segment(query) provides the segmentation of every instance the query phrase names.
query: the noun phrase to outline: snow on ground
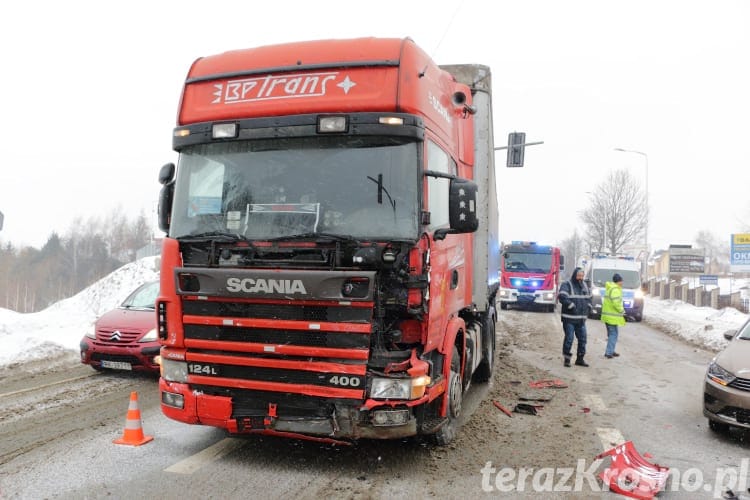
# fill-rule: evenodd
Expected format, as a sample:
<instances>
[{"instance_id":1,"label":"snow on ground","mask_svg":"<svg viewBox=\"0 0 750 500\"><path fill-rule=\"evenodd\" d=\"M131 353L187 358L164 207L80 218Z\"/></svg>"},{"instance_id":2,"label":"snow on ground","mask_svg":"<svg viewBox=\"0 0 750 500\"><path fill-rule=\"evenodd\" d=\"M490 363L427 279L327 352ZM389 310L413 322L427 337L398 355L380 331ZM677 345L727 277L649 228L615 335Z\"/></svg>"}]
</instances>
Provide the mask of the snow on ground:
<instances>
[{"instance_id":1,"label":"snow on ground","mask_svg":"<svg viewBox=\"0 0 750 500\"><path fill-rule=\"evenodd\" d=\"M97 317L120 304L133 290L143 283L159 277L159 257L148 257L124 266L72 297L59 302L40 312L24 314L0 308L0 366L52 357L64 350L79 352L79 343L86 331L91 330ZM663 300L647 297L644 312L644 322L666 333L677 336L714 351L722 349L727 343L723 336L725 331L738 328L748 319L748 315L731 308L717 310L706 307L697 307L674 300Z\"/></svg>"},{"instance_id":2,"label":"snow on ground","mask_svg":"<svg viewBox=\"0 0 750 500\"><path fill-rule=\"evenodd\" d=\"M43 359L59 354L61 350L71 350L79 353L79 343L86 332L92 329L97 318L107 311L116 307L136 288L145 282L159 278L159 257L151 256L126 265L90 286L74 296L56 303L44 310L36 313L23 314L0 308L0 366L21 362Z\"/></svg>"}]
</instances>

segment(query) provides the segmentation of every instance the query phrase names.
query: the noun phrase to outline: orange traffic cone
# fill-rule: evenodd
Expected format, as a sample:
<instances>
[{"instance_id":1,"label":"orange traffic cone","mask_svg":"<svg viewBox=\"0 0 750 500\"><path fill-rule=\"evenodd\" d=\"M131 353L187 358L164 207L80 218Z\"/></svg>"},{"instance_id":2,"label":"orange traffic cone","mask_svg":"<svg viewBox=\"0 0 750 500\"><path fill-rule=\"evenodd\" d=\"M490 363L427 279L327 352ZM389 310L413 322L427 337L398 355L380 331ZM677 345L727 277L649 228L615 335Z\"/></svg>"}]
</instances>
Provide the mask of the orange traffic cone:
<instances>
[{"instance_id":1,"label":"orange traffic cone","mask_svg":"<svg viewBox=\"0 0 750 500\"><path fill-rule=\"evenodd\" d=\"M116 444L122 444L135 446L139 446L153 440L153 436L145 436L142 428L140 412L137 399L137 392L133 391L131 393L124 432L122 437L113 441Z\"/></svg>"}]
</instances>

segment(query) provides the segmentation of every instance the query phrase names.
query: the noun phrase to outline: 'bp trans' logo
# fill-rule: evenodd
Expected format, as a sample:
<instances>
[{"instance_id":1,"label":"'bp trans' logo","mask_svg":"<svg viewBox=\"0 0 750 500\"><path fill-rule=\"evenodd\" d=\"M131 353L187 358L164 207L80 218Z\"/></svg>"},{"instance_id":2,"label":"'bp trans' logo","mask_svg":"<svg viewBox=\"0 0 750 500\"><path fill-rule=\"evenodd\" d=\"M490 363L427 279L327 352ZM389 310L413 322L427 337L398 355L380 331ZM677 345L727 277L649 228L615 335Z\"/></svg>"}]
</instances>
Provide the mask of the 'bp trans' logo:
<instances>
[{"instance_id":1,"label":"'bp trans' logo","mask_svg":"<svg viewBox=\"0 0 750 500\"><path fill-rule=\"evenodd\" d=\"M210 104L229 104L287 98L297 98L323 96L327 94L328 87L333 86L341 88L345 94L349 94L350 89L357 85L347 75L342 80L340 72L319 72L279 75L267 75L262 77L231 80L215 84L213 94L215 98Z\"/></svg>"},{"instance_id":2,"label":"'bp trans' logo","mask_svg":"<svg viewBox=\"0 0 750 500\"><path fill-rule=\"evenodd\" d=\"M304 284L301 280L286 280L266 279L260 278L256 279L250 278L243 278L229 277L227 281L226 287L229 292L241 292L253 294L271 294L275 293L284 294L307 294Z\"/></svg>"}]
</instances>

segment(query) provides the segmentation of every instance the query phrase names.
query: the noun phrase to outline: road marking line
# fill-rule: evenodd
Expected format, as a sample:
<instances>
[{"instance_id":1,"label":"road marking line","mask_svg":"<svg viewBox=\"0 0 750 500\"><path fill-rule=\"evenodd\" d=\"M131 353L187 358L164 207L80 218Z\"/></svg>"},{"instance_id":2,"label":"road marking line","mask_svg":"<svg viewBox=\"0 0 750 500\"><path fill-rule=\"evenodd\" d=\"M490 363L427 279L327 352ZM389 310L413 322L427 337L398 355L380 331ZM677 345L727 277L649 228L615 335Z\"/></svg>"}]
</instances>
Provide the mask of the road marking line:
<instances>
[{"instance_id":1,"label":"road marking line","mask_svg":"<svg viewBox=\"0 0 750 500\"><path fill-rule=\"evenodd\" d=\"M598 395L594 394L584 394L583 396L584 404L592 410L602 412L606 412L608 409L602 398Z\"/></svg>"},{"instance_id":2,"label":"road marking line","mask_svg":"<svg viewBox=\"0 0 750 500\"><path fill-rule=\"evenodd\" d=\"M618 429L614 428L597 428L596 431L599 437L602 444L604 450L608 450L616 446L625 442L626 440Z\"/></svg>"},{"instance_id":3,"label":"road marking line","mask_svg":"<svg viewBox=\"0 0 750 500\"><path fill-rule=\"evenodd\" d=\"M206 464L217 460L231 452L243 446L246 440L238 438L226 438L211 446L187 458L164 469L167 472L172 472L182 474L191 474Z\"/></svg>"},{"instance_id":4,"label":"road marking line","mask_svg":"<svg viewBox=\"0 0 750 500\"><path fill-rule=\"evenodd\" d=\"M84 375L76 377L58 381L52 382L44 385L32 387L6 393L0 394L0 399L5 397L12 396L36 390L44 389L49 387L79 380L90 377L97 374L92 372L91 374Z\"/></svg>"}]
</instances>

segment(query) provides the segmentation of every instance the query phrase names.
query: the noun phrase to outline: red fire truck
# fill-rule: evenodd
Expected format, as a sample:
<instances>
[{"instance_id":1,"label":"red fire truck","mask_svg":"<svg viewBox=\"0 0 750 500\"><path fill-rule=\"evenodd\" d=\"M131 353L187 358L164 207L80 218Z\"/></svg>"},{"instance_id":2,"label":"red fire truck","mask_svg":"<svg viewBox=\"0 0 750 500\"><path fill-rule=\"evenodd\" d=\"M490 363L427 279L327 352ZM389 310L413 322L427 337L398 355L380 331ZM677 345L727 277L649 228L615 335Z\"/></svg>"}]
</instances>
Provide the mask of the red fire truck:
<instances>
[{"instance_id":1,"label":"red fire truck","mask_svg":"<svg viewBox=\"0 0 750 500\"><path fill-rule=\"evenodd\" d=\"M161 167L159 225L166 234L162 252L161 287L157 310L161 351L160 406L167 417L187 423L221 427L232 433L257 433L345 443L358 438L395 438L424 434L444 445L454 438L465 392L472 381L488 381L493 367L499 262L498 218L494 172L490 69L481 65L438 66L410 39L360 39L299 42L232 51L195 60L184 84L172 146L180 161Z\"/></svg>"},{"instance_id":2,"label":"red fire truck","mask_svg":"<svg viewBox=\"0 0 750 500\"><path fill-rule=\"evenodd\" d=\"M514 241L503 246L501 261L501 280L500 289L497 297L502 309L507 309L509 305L521 307L540 307L549 312L554 312L560 280L560 272L564 270L564 259L558 247L539 245L535 242L523 241Z\"/></svg>"}]
</instances>

